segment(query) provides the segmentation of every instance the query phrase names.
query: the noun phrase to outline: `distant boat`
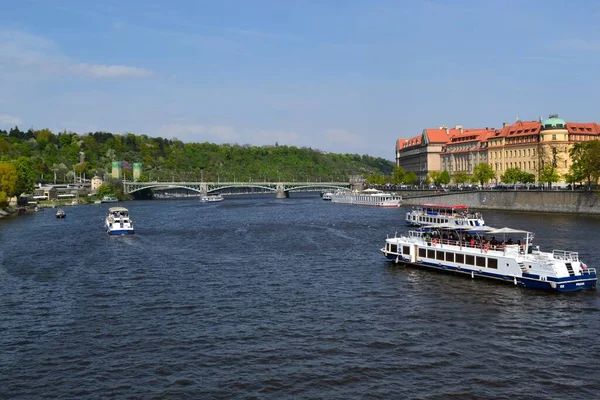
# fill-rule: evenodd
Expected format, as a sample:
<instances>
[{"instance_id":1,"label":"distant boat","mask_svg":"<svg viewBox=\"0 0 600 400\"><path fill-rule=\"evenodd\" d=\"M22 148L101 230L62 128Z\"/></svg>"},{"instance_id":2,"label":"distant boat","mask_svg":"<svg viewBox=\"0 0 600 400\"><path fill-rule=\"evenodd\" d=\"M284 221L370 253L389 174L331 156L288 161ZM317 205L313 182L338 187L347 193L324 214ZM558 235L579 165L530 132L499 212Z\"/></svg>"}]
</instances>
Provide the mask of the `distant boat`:
<instances>
[{"instance_id":1,"label":"distant boat","mask_svg":"<svg viewBox=\"0 0 600 400\"><path fill-rule=\"evenodd\" d=\"M327 201L331 201L333 196L333 193L331 192L326 192L322 194L322 200Z\"/></svg>"},{"instance_id":2,"label":"distant boat","mask_svg":"<svg viewBox=\"0 0 600 400\"><path fill-rule=\"evenodd\" d=\"M56 212L56 218L64 218L66 217L66 213L62 208L58 208L58 210Z\"/></svg>"},{"instance_id":3,"label":"distant boat","mask_svg":"<svg viewBox=\"0 0 600 400\"><path fill-rule=\"evenodd\" d=\"M402 200L402 196L384 192L374 189L366 189L360 192L356 191L341 190L334 193L333 194L331 199L332 203L347 204L382 207L400 207Z\"/></svg>"},{"instance_id":4,"label":"distant boat","mask_svg":"<svg viewBox=\"0 0 600 400\"><path fill-rule=\"evenodd\" d=\"M108 234L113 235L121 235L134 234L133 222L130 218L129 211L127 208L121 207L111 207L105 220L105 229Z\"/></svg>"},{"instance_id":5,"label":"distant boat","mask_svg":"<svg viewBox=\"0 0 600 400\"><path fill-rule=\"evenodd\" d=\"M114 196L103 196L101 200L101 203L107 203L118 202L119 200Z\"/></svg>"},{"instance_id":6,"label":"distant boat","mask_svg":"<svg viewBox=\"0 0 600 400\"><path fill-rule=\"evenodd\" d=\"M200 202L206 203L211 202L217 202L225 200L223 199L225 198L221 195L220 194L216 195L209 195L203 196L200 198Z\"/></svg>"}]
</instances>

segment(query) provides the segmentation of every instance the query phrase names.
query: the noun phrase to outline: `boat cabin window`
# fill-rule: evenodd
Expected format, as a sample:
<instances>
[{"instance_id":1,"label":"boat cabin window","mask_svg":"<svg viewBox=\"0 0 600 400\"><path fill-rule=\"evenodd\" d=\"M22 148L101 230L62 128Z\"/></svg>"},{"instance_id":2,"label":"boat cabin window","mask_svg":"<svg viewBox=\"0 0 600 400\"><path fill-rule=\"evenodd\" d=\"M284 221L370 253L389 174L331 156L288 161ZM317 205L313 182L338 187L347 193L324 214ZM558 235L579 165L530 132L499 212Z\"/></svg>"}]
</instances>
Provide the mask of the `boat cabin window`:
<instances>
[{"instance_id":1,"label":"boat cabin window","mask_svg":"<svg viewBox=\"0 0 600 400\"><path fill-rule=\"evenodd\" d=\"M435 250L429 249L427 251L427 258L434 259L435 259Z\"/></svg>"},{"instance_id":2,"label":"boat cabin window","mask_svg":"<svg viewBox=\"0 0 600 400\"><path fill-rule=\"evenodd\" d=\"M403 254L406 255L410 255L410 247L408 246L403 246L402 251Z\"/></svg>"},{"instance_id":3,"label":"boat cabin window","mask_svg":"<svg viewBox=\"0 0 600 400\"><path fill-rule=\"evenodd\" d=\"M498 260L494 258L488 258L488 268L498 269Z\"/></svg>"},{"instance_id":4,"label":"boat cabin window","mask_svg":"<svg viewBox=\"0 0 600 400\"><path fill-rule=\"evenodd\" d=\"M486 265L486 258L484 257L477 256L476 259L476 266L483 267L487 266Z\"/></svg>"},{"instance_id":5,"label":"boat cabin window","mask_svg":"<svg viewBox=\"0 0 600 400\"><path fill-rule=\"evenodd\" d=\"M437 251L436 255L436 259L438 260L442 260L443 262L444 258L444 251Z\"/></svg>"},{"instance_id":6,"label":"boat cabin window","mask_svg":"<svg viewBox=\"0 0 600 400\"><path fill-rule=\"evenodd\" d=\"M455 262L458 263L463 264L464 262L464 254L458 254L457 252L456 257L456 258Z\"/></svg>"},{"instance_id":7,"label":"boat cabin window","mask_svg":"<svg viewBox=\"0 0 600 400\"><path fill-rule=\"evenodd\" d=\"M419 257L425 258L426 256L426 249L424 248L419 248Z\"/></svg>"},{"instance_id":8,"label":"boat cabin window","mask_svg":"<svg viewBox=\"0 0 600 400\"><path fill-rule=\"evenodd\" d=\"M470 265L475 265L475 257L471 255L466 255L465 260L466 258L465 264Z\"/></svg>"},{"instance_id":9,"label":"boat cabin window","mask_svg":"<svg viewBox=\"0 0 600 400\"><path fill-rule=\"evenodd\" d=\"M393 253L396 253L397 251L397 244L390 244L389 247L389 251Z\"/></svg>"},{"instance_id":10,"label":"boat cabin window","mask_svg":"<svg viewBox=\"0 0 600 400\"><path fill-rule=\"evenodd\" d=\"M454 262L454 253L448 252L446 252L446 261Z\"/></svg>"}]
</instances>

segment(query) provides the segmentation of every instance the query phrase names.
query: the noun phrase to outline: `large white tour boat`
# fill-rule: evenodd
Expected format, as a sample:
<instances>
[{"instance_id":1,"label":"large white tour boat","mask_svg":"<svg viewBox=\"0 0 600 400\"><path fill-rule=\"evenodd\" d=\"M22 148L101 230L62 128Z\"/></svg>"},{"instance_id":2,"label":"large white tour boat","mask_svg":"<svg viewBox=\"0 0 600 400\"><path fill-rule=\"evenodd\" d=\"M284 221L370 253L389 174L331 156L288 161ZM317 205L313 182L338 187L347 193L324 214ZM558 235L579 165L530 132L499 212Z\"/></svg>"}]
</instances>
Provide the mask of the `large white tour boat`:
<instances>
[{"instance_id":1,"label":"large white tour boat","mask_svg":"<svg viewBox=\"0 0 600 400\"><path fill-rule=\"evenodd\" d=\"M485 224L482 214L477 212L469 212L468 206L464 205L427 204L426 204L424 204L406 213L405 219L406 225L417 226L425 226L439 224L448 224L452 226L458 225L475 226L481 226Z\"/></svg>"},{"instance_id":2,"label":"large white tour boat","mask_svg":"<svg viewBox=\"0 0 600 400\"><path fill-rule=\"evenodd\" d=\"M336 191L331 197L331 202L334 203L384 207L400 207L402 200L402 196L398 195L377 190L378 189L366 189L362 191Z\"/></svg>"},{"instance_id":3,"label":"large white tour boat","mask_svg":"<svg viewBox=\"0 0 600 400\"><path fill-rule=\"evenodd\" d=\"M466 275L472 278L487 278L511 283L522 287L551 290L561 292L595 289L597 282L596 269L587 267L580 259L577 252L558 250L547 252L540 251L539 246L532 246L533 233L522 230L507 228L498 229L486 226L474 227L461 227L444 224L412 230L405 235L387 238L381 251L388 260L407 265L452 272Z\"/></svg>"},{"instance_id":4,"label":"large white tour boat","mask_svg":"<svg viewBox=\"0 0 600 400\"><path fill-rule=\"evenodd\" d=\"M108 234L113 235L119 235L134 234L133 222L130 217L128 208L123 207L110 207L108 213L105 219L105 229Z\"/></svg>"}]
</instances>

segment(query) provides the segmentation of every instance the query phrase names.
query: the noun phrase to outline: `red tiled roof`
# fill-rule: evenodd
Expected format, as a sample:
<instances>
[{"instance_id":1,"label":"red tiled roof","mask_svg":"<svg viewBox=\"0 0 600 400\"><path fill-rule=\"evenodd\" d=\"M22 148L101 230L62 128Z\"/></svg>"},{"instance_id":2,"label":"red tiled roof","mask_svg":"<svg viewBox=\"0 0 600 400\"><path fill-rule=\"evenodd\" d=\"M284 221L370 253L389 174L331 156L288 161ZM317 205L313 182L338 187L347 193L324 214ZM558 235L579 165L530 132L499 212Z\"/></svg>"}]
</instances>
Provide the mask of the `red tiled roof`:
<instances>
[{"instance_id":1,"label":"red tiled roof","mask_svg":"<svg viewBox=\"0 0 600 400\"><path fill-rule=\"evenodd\" d=\"M541 127L541 123L537 121L518 121L511 125L508 125L496 131L493 137L507 137L522 136L526 136L539 133Z\"/></svg>"},{"instance_id":2,"label":"red tiled roof","mask_svg":"<svg viewBox=\"0 0 600 400\"><path fill-rule=\"evenodd\" d=\"M402 144L402 149L406 148L420 145L422 141L422 135L419 135L409 139L400 139L405 141Z\"/></svg>"},{"instance_id":3,"label":"red tiled roof","mask_svg":"<svg viewBox=\"0 0 600 400\"><path fill-rule=\"evenodd\" d=\"M458 142L481 141L486 141L488 137L494 134L495 130L490 128L486 128L484 129L466 129L461 132L455 133L449 138L449 142L453 142L454 143Z\"/></svg>"},{"instance_id":4,"label":"red tiled roof","mask_svg":"<svg viewBox=\"0 0 600 400\"><path fill-rule=\"evenodd\" d=\"M443 128L431 129L424 129L424 133L427 137L430 143L447 143L450 137L455 134L460 133L459 129L450 128L446 128L442 127Z\"/></svg>"},{"instance_id":5,"label":"red tiled roof","mask_svg":"<svg viewBox=\"0 0 600 400\"><path fill-rule=\"evenodd\" d=\"M597 123L577 123L567 122L566 125L569 133L588 134L600 134L600 125Z\"/></svg>"}]
</instances>

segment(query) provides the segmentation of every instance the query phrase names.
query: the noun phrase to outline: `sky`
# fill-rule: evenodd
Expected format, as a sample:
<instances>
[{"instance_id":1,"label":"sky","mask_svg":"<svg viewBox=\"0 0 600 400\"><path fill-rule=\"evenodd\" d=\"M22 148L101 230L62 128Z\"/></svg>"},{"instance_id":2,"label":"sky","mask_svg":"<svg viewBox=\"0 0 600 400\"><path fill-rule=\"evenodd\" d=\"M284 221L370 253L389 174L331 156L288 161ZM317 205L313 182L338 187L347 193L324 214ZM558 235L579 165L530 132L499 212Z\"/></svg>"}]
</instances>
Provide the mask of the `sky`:
<instances>
[{"instance_id":1,"label":"sky","mask_svg":"<svg viewBox=\"0 0 600 400\"><path fill-rule=\"evenodd\" d=\"M203 0L103 0L0 0L0 128L47 129L54 131L131 133L197 142L300 146L336 153L364 154L394 160L396 139L417 136L423 129L460 124L467 128L501 127L503 122L544 118L553 113L570 122L600 122L597 95L600 91L600 1L508 0L469 1L453 0L300 0L207 1Z\"/></svg>"}]
</instances>

